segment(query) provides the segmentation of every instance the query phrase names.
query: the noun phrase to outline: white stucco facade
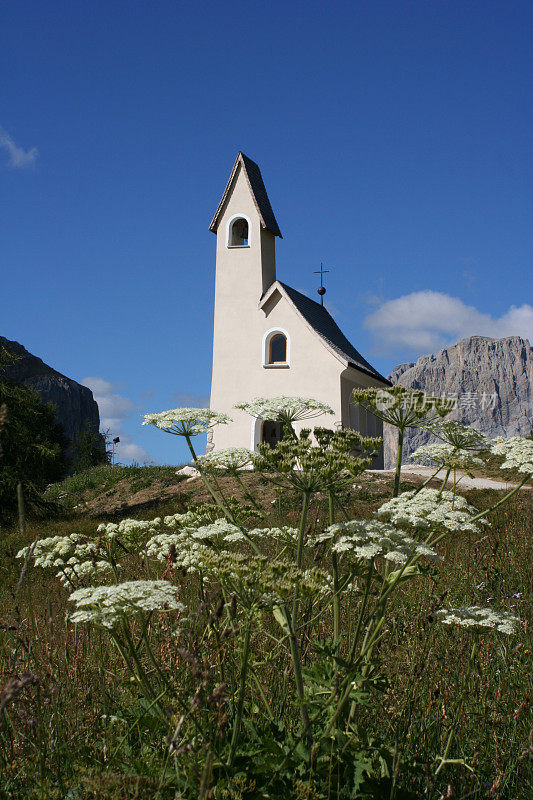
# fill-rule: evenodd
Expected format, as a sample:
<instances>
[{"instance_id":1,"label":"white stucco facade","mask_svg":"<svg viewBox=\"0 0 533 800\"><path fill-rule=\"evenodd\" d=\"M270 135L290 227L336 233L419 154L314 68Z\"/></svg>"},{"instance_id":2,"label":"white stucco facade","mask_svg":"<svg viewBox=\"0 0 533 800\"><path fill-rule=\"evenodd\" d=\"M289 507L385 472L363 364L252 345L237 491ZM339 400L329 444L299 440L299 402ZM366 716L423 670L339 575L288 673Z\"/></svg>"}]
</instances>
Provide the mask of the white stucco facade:
<instances>
[{"instance_id":1,"label":"white stucco facade","mask_svg":"<svg viewBox=\"0 0 533 800\"><path fill-rule=\"evenodd\" d=\"M381 425L377 419L350 405L349 401L352 389L357 386L383 385L384 381L357 369L320 335L291 299L284 286L276 281L275 234L266 227L260 198L258 202L246 168L248 160L240 154L211 228L217 236L212 382L210 408L229 414L233 421L230 425L215 427L207 448L221 449L233 446L256 448L261 438L261 423L233 407L237 402L250 400L258 396L275 397L281 395L312 397L333 407L334 415L315 418L310 424L334 428L342 426L359 429L363 434L381 435ZM268 364L268 342L277 332L285 335L287 342L285 363ZM228 233L233 220L245 218L249 225L247 246L231 246ZM310 427L308 422L299 425Z\"/></svg>"}]
</instances>

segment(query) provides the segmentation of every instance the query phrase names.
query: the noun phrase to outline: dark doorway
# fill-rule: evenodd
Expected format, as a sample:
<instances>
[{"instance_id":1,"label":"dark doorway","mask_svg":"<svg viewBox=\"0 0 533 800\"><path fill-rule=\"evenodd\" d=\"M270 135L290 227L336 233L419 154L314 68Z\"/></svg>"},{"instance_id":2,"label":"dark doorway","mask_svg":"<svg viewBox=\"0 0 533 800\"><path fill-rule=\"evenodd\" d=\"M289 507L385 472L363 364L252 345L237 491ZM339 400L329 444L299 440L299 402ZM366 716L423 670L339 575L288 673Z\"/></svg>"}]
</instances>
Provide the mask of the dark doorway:
<instances>
[{"instance_id":1,"label":"dark doorway","mask_svg":"<svg viewBox=\"0 0 533 800\"><path fill-rule=\"evenodd\" d=\"M282 438L282 423L273 421L264 421L262 425L261 441L267 444L274 449Z\"/></svg>"}]
</instances>

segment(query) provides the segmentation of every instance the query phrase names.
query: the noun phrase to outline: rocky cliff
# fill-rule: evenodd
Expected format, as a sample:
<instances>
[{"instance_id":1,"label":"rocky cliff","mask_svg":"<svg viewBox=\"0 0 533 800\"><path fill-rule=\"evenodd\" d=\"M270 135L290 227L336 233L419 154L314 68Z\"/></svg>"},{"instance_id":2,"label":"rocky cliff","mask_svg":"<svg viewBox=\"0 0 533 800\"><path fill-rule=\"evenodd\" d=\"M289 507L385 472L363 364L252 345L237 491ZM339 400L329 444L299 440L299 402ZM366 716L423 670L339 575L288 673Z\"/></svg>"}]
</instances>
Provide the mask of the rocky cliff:
<instances>
[{"instance_id":1,"label":"rocky cliff","mask_svg":"<svg viewBox=\"0 0 533 800\"><path fill-rule=\"evenodd\" d=\"M415 362L398 365L388 377L392 383L422 390L432 395L457 398L457 407L446 419L455 419L472 426L492 437L503 435L529 435L533 429L533 349L528 341L519 337L496 339L474 336L458 342L455 346L442 350L435 355L422 356ZM431 438L426 433L414 429L408 432L404 446L404 461L408 461L408 455ZM385 467L391 469L395 456L395 431L389 426L385 426Z\"/></svg>"},{"instance_id":2,"label":"rocky cliff","mask_svg":"<svg viewBox=\"0 0 533 800\"><path fill-rule=\"evenodd\" d=\"M0 374L17 383L22 383L36 390L43 402L52 402L57 410L57 420L62 425L67 436L73 442L80 432L87 429L98 434L100 421L98 406L90 390L58 372L30 353L20 344L0 336L0 352L9 353L8 362L0 366Z\"/></svg>"}]
</instances>

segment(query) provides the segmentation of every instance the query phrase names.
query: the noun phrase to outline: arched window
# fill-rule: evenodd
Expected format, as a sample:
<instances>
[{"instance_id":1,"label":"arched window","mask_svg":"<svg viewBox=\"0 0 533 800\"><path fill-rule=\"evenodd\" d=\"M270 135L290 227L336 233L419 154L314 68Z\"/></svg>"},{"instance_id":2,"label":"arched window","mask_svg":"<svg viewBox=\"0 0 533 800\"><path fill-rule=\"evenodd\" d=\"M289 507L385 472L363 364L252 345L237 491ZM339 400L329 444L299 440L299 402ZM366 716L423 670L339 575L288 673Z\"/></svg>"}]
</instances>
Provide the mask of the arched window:
<instances>
[{"instance_id":1,"label":"arched window","mask_svg":"<svg viewBox=\"0 0 533 800\"><path fill-rule=\"evenodd\" d=\"M266 368L289 368L290 364L290 339L288 333L282 329L277 329L273 328L265 333L263 337L262 352L263 366Z\"/></svg>"},{"instance_id":2,"label":"arched window","mask_svg":"<svg viewBox=\"0 0 533 800\"><path fill-rule=\"evenodd\" d=\"M237 217L230 222L228 234L228 247L249 247L249 222L243 217Z\"/></svg>"},{"instance_id":3,"label":"arched window","mask_svg":"<svg viewBox=\"0 0 533 800\"><path fill-rule=\"evenodd\" d=\"M272 364L281 363L286 363L287 359L287 341L285 335L280 333L277 333L270 338L269 349L269 358L268 363Z\"/></svg>"}]
</instances>

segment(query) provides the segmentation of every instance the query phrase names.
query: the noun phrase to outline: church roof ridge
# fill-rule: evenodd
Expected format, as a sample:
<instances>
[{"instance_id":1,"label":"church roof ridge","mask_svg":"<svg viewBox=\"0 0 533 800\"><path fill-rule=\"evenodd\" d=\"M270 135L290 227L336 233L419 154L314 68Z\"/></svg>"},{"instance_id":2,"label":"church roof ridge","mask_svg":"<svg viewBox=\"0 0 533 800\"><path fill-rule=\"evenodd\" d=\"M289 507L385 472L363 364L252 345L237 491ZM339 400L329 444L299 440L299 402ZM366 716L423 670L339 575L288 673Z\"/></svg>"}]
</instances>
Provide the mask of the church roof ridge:
<instances>
[{"instance_id":1,"label":"church roof ridge","mask_svg":"<svg viewBox=\"0 0 533 800\"><path fill-rule=\"evenodd\" d=\"M362 356L346 337L325 307L288 285L280 281L276 281L284 290L298 311L317 334L339 355L351 366L379 380L388 386L392 385L390 381L373 368L369 362Z\"/></svg>"},{"instance_id":2,"label":"church roof ridge","mask_svg":"<svg viewBox=\"0 0 533 800\"><path fill-rule=\"evenodd\" d=\"M216 233L220 216L234 179L238 166L241 165L250 189L257 210L261 220L262 227L279 237L283 238L274 214L259 167L255 162L243 153L239 151L229 179L215 214L209 228L212 232Z\"/></svg>"}]
</instances>

